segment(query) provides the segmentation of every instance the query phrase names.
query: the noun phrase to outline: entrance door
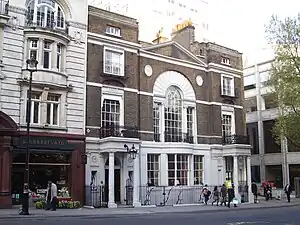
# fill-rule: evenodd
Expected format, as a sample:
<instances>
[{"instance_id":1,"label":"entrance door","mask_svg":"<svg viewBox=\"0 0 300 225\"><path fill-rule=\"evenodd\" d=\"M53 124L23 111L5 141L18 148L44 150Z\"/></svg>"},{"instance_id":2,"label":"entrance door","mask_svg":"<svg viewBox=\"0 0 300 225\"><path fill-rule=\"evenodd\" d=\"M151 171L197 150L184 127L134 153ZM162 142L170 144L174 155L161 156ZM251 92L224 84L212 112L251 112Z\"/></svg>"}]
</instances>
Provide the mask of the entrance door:
<instances>
[{"instance_id":1,"label":"entrance door","mask_svg":"<svg viewBox=\"0 0 300 225\"><path fill-rule=\"evenodd\" d=\"M121 202L121 193L120 176L120 169L114 169L114 194L116 204ZM109 198L109 170L107 169L105 169L105 201L108 202Z\"/></svg>"}]
</instances>

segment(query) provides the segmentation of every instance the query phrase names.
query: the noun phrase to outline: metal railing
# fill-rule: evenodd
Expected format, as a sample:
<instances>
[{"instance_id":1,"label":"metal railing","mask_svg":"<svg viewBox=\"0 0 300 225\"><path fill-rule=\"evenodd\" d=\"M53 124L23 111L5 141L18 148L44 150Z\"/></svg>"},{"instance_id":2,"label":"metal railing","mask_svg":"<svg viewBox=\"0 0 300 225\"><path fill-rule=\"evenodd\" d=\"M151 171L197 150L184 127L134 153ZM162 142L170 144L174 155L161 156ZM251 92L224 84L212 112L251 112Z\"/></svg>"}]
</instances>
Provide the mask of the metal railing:
<instances>
[{"instance_id":1,"label":"metal railing","mask_svg":"<svg viewBox=\"0 0 300 225\"><path fill-rule=\"evenodd\" d=\"M223 136L223 145L236 144L247 144L247 145L249 144L249 140L248 136L236 135L232 135L228 136Z\"/></svg>"},{"instance_id":2,"label":"metal railing","mask_svg":"<svg viewBox=\"0 0 300 225\"><path fill-rule=\"evenodd\" d=\"M25 27L28 28L39 28L49 30L56 33L61 34L68 35L69 33L68 23L65 22L65 28L61 28L56 26L56 22L54 21L50 22L45 25L44 26L43 21L41 22L33 22L32 20L28 19L27 20L25 24Z\"/></svg>"},{"instance_id":3,"label":"metal railing","mask_svg":"<svg viewBox=\"0 0 300 225\"><path fill-rule=\"evenodd\" d=\"M165 132L164 135L164 141L167 142L177 142L190 143L190 144L194 143L194 138L191 134L178 132L179 133Z\"/></svg>"},{"instance_id":4,"label":"metal railing","mask_svg":"<svg viewBox=\"0 0 300 225\"><path fill-rule=\"evenodd\" d=\"M140 189L140 193L141 205L169 206L181 204L202 204L204 200L201 194L204 186L196 185L194 186L143 186L139 187ZM212 192L214 187L215 186L206 186Z\"/></svg>"},{"instance_id":5,"label":"metal railing","mask_svg":"<svg viewBox=\"0 0 300 225\"><path fill-rule=\"evenodd\" d=\"M105 198L105 187L103 186L97 186L91 185L93 186L85 186L85 202L84 204L88 206L92 206L96 208L105 207L107 207L107 202Z\"/></svg>"},{"instance_id":6,"label":"metal railing","mask_svg":"<svg viewBox=\"0 0 300 225\"><path fill-rule=\"evenodd\" d=\"M140 138L140 136L137 127L122 126L110 125L106 125L108 126L101 127L100 130L100 138L112 137L116 137L133 138Z\"/></svg>"},{"instance_id":7,"label":"metal railing","mask_svg":"<svg viewBox=\"0 0 300 225\"><path fill-rule=\"evenodd\" d=\"M9 0L0 0L0 14L4 15L8 15Z\"/></svg>"}]
</instances>

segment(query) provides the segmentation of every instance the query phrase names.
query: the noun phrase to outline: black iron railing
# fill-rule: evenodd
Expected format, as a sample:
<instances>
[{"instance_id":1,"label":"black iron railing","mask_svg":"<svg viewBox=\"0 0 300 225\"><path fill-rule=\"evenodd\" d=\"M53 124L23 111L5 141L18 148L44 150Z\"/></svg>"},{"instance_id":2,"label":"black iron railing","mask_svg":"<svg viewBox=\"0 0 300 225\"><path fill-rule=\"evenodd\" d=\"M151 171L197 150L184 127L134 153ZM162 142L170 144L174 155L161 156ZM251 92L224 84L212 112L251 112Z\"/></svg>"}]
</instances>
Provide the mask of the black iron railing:
<instances>
[{"instance_id":1,"label":"black iron railing","mask_svg":"<svg viewBox=\"0 0 300 225\"><path fill-rule=\"evenodd\" d=\"M105 191L106 191L104 186L96 185L92 185L90 186L85 186L85 205L90 206L92 206L96 208L105 207L107 207L107 200L105 199L106 195Z\"/></svg>"},{"instance_id":2,"label":"black iron railing","mask_svg":"<svg viewBox=\"0 0 300 225\"><path fill-rule=\"evenodd\" d=\"M0 14L4 15L8 15L9 0L0 0Z\"/></svg>"},{"instance_id":3,"label":"black iron railing","mask_svg":"<svg viewBox=\"0 0 300 225\"><path fill-rule=\"evenodd\" d=\"M122 126L110 125L106 125L108 126L101 127L100 130L100 138L112 137L116 137L133 138L140 138L140 136L137 127Z\"/></svg>"},{"instance_id":4,"label":"black iron railing","mask_svg":"<svg viewBox=\"0 0 300 225\"><path fill-rule=\"evenodd\" d=\"M178 133L169 132L165 132L164 135L164 139L165 137L164 141L167 142L177 142L190 143L190 144L194 143L194 138L191 134L178 132Z\"/></svg>"},{"instance_id":5,"label":"black iron railing","mask_svg":"<svg viewBox=\"0 0 300 225\"><path fill-rule=\"evenodd\" d=\"M140 191L140 197L142 206L143 205L169 206L183 204L202 204L204 200L202 195L203 185L195 185L193 186L143 186L139 187ZM208 186L207 189L213 191L214 186Z\"/></svg>"},{"instance_id":6,"label":"black iron railing","mask_svg":"<svg viewBox=\"0 0 300 225\"><path fill-rule=\"evenodd\" d=\"M232 135L228 136L223 136L223 145L236 144L244 144L248 145L249 144L249 140L248 136L236 135Z\"/></svg>"},{"instance_id":7,"label":"black iron railing","mask_svg":"<svg viewBox=\"0 0 300 225\"><path fill-rule=\"evenodd\" d=\"M52 31L53 32L60 34L68 35L69 32L68 23L65 22L65 28L61 28L56 26L56 22L55 21L49 22L47 22L45 26L44 23L43 25L44 21L42 21L38 23L34 22L30 19L29 18L26 22L25 27L28 28L39 28Z\"/></svg>"}]
</instances>

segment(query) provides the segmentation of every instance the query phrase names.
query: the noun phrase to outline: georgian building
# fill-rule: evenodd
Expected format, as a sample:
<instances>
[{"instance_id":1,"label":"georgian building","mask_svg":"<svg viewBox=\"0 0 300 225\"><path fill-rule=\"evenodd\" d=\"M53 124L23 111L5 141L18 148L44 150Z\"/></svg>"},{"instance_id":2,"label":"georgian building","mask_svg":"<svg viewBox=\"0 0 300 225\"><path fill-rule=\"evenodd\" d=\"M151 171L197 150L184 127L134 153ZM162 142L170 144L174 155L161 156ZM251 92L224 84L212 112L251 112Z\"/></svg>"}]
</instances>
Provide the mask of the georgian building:
<instances>
[{"instance_id":1,"label":"georgian building","mask_svg":"<svg viewBox=\"0 0 300 225\"><path fill-rule=\"evenodd\" d=\"M30 73L26 69L26 60L32 57L38 61L37 69L32 75L32 93L30 113L30 130L29 187L32 192L43 193L47 185L47 180L51 180L57 184L58 189L67 188L74 199L84 201L84 191L85 167L84 163L85 147L85 69L87 1L83 0L9 0L0 0L0 121L0 178L0 207L8 207L12 204L19 204L19 198L23 191L25 162L26 134L26 116Z\"/></svg>"},{"instance_id":2,"label":"georgian building","mask_svg":"<svg viewBox=\"0 0 300 225\"><path fill-rule=\"evenodd\" d=\"M237 194L242 186L251 185L250 164L250 145L248 145L243 107L242 53L213 43L199 43L194 40L195 29L189 22L172 34L172 40L168 40L159 32L153 43L145 43L138 40L139 29L137 20L89 6L88 25L87 61L86 146L87 152L86 185L97 186L104 185L105 192L104 201L108 202L108 207L116 207L118 203L129 203L138 206L142 204L157 204L166 192L167 204L177 204L178 195L183 189L189 193L180 203L197 203L200 189L193 188L205 184L212 185L222 185L227 178L233 181ZM138 151L137 158L131 159L126 152L125 143L130 149L133 145ZM188 199L187 196L197 196L197 199ZM132 197L128 186L133 187Z\"/></svg>"}]
</instances>

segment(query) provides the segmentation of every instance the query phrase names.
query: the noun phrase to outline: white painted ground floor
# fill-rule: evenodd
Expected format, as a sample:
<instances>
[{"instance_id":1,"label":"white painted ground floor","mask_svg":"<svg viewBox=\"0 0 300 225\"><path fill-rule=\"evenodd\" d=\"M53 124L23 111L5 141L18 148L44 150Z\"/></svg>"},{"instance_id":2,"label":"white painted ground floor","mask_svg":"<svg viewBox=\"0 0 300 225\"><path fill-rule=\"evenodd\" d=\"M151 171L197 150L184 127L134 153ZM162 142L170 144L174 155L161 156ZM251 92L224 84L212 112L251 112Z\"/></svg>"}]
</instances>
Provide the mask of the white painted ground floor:
<instances>
[{"instance_id":1,"label":"white painted ground floor","mask_svg":"<svg viewBox=\"0 0 300 225\"><path fill-rule=\"evenodd\" d=\"M145 142L138 139L113 137L108 137L103 139L91 138L86 138L86 149L88 157L86 168L86 186L91 187L96 187L101 186L105 192L103 198L107 203L107 207L117 207L117 204L131 204L136 207L141 205L182 204L194 204L199 203L200 192L202 187L206 184L211 188L224 184L226 178L231 179L235 188L235 193L241 193L240 187L247 188L242 192L248 195L243 197L248 201L253 201L251 194L251 175L250 152L251 145L212 145L173 143ZM124 143L130 147L134 145L138 152L136 158L132 160L124 147ZM241 196L237 194L237 198L241 199Z\"/></svg>"}]
</instances>

